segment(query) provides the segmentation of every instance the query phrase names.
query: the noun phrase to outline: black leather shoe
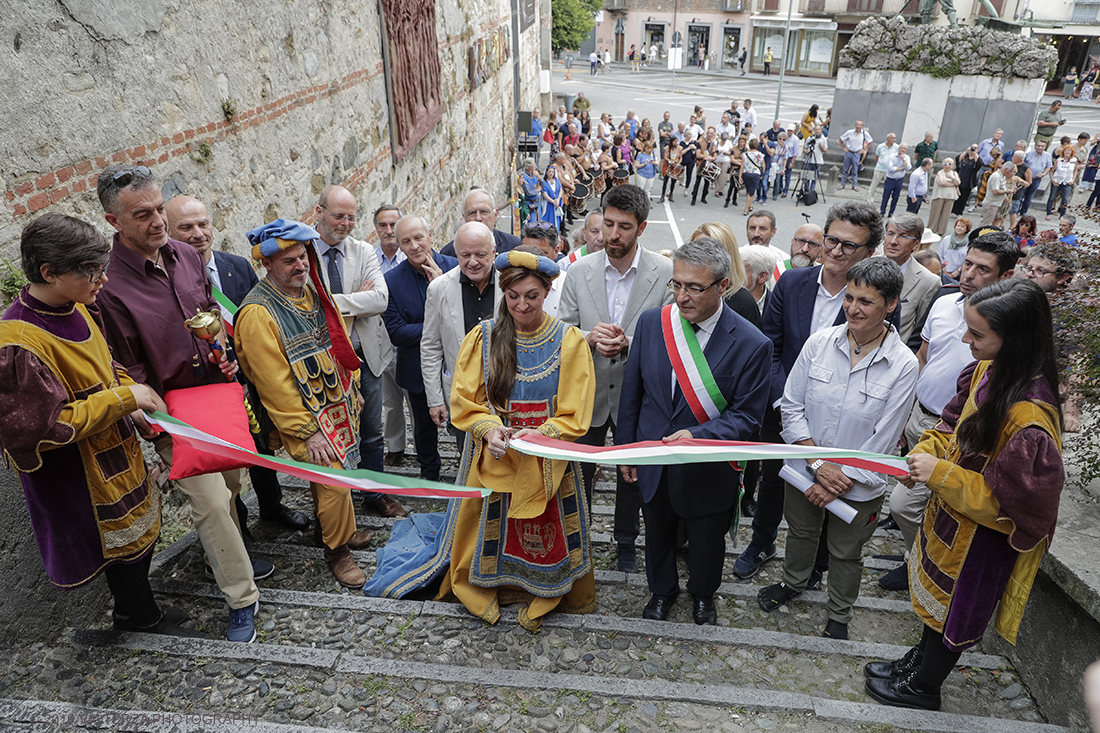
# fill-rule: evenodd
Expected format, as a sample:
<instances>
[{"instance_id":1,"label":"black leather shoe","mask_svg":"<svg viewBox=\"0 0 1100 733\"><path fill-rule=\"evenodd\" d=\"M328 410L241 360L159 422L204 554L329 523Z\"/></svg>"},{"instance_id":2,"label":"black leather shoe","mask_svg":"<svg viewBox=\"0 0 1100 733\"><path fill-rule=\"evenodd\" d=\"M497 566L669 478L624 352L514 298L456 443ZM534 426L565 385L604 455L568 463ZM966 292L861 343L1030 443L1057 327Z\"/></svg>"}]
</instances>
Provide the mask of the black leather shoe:
<instances>
[{"instance_id":1,"label":"black leather shoe","mask_svg":"<svg viewBox=\"0 0 1100 733\"><path fill-rule=\"evenodd\" d=\"M717 612L713 598L709 598L693 597L693 606L692 613L694 621L697 625L717 625Z\"/></svg>"},{"instance_id":2,"label":"black leather shoe","mask_svg":"<svg viewBox=\"0 0 1100 733\"><path fill-rule=\"evenodd\" d=\"M261 512L260 516L261 520L274 523L290 529L298 531L308 529L311 523L308 517L303 513L280 504L276 512L272 513L267 513Z\"/></svg>"},{"instance_id":3,"label":"black leather shoe","mask_svg":"<svg viewBox=\"0 0 1100 733\"><path fill-rule=\"evenodd\" d=\"M938 711L941 706L940 688L926 689L916 678L915 671L898 678L890 679L870 678L865 681L865 688L869 696L883 704L898 707Z\"/></svg>"},{"instance_id":4,"label":"black leather shoe","mask_svg":"<svg viewBox=\"0 0 1100 733\"><path fill-rule=\"evenodd\" d=\"M675 598L667 598L654 595L646 605L643 611L642 618L644 619L666 621Z\"/></svg>"},{"instance_id":5,"label":"black leather shoe","mask_svg":"<svg viewBox=\"0 0 1100 733\"><path fill-rule=\"evenodd\" d=\"M876 529L887 530L897 530L899 527L896 521L892 516L889 516L879 522Z\"/></svg>"},{"instance_id":6,"label":"black leather shoe","mask_svg":"<svg viewBox=\"0 0 1100 733\"><path fill-rule=\"evenodd\" d=\"M917 670L920 666L923 659L923 653L919 647L913 647L900 659L888 662L884 661L876 661L867 663L864 668L864 673L867 678L888 679L896 678Z\"/></svg>"},{"instance_id":7,"label":"black leather shoe","mask_svg":"<svg viewBox=\"0 0 1100 733\"><path fill-rule=\"evenodd\" d=\"M190 616L187 610L174 608L169 606L161 606L162 616L162 620L177 625L181 624ZM113 629L116 631L134 631L138 628L129 617L114 611L112 617Z\"/></svg>"},{"instance_id":8,"label":"black leather shoe","mask_svg":"<svg viewBox=\"0 0 1100 733\"><path fill-rule=\"evenodd\" d=\"M633 544L618 544L617 568L619 571L627 573L636 573L638 569L638 562L636 549Z\"/></svg>"},{"instance_id":9,"label":"black leather shoe","mask_svg":"<svg viewBox=\"0 0 1100 733\"><path fill-rule=\"evenodd\" d=\"M741 500L741 516L750 518L755 516L757 508L757 502L753 499L746 497Z\"/></svg>"}]
</instances>

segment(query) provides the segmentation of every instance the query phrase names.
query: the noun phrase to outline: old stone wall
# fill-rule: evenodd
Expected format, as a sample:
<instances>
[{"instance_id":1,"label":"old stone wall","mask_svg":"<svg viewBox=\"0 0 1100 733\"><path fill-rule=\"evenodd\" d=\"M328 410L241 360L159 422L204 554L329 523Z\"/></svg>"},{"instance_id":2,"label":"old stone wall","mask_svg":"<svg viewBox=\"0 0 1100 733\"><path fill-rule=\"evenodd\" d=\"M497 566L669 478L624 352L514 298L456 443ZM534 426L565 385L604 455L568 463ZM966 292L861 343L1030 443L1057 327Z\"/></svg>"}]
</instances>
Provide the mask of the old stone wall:
<instances>
[{"instance_id":1,"label":"old stone wall","mask_svg":"<svg viewBox=\"0 0 1100 733\"><path fill-rule=\"evenodd\" d=\"M503 29L512 37L510 0L441 0L435 10L442 76L443 120L396 165L392 157L383 51L377 3L354 0L302 0L292 3L264 3L254 0L134 0L121 6L108 0L26 0L17 15L9 15L3 34L7 82L0 89L0 185L4 191L0 222L0 256L16 256L20 229L37 214L55 210L79 216L109 232L94 194L96 175L111 162L141 163L152 167L168 196L182 191L204 200L211 209L220 248L245 253L243 232L277 216L307 218L321 188L330 182L346 185L360 197L360 216L368 216L380 203L393 202L432 221L442 244L459 220L462 195L475 182L506 198L514 115L512 61L498 65L478 88L469 88L469 47ZM539 21L520 34L517 63L523 108L530 109L539 99L538 76L541 45ZM365 221L357 235L373 234Z\"/></svg>"}]
</instances>

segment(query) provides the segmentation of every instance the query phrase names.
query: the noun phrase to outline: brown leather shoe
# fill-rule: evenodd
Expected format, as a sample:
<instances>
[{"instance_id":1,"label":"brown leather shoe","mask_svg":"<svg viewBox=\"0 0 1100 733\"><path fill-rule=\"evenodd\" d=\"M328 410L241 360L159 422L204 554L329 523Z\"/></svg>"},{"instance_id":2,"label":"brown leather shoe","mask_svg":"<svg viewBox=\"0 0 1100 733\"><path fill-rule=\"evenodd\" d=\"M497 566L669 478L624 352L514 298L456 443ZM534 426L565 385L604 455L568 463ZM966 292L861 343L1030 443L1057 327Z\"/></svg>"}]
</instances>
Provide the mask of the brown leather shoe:
<instances>
[{"instance_id":1,"label":"brown leather shoe","mask_svg":"<svg viewBox=\"0 0 1100 733\"><path fill-rule=\"evenodd\" d=\"M347 547L351 550L361 550L366 548L370 545L372 538L369 533L362 531L356 531L347 543Z\"/></svg>"},{"instance_id":2,"label":"brown leather shoe","mask_svg":"<svg viewBox=\"0 0 1100 733\"><path fill-rule=\"evenodd\" d=\"M363 502L368 506L372 508L382 516L392 518L406 517L407 513L401 505L401 504L389 496L382 494L375 498Z\"/></svg>"},{"instance_id":3,"label":"brown leather shoe","mask_svg":"<svg viewBox=\"0 0 1100 733\"><path fill-rule=\"evenodd\" d=\"M345 587L353 589L361 589L365 584L367 578L352 557L348 545L345 544L333 550L326 549L324 553L325 559L339 584Z\"/></svg>"},{"instance_id":4,"label":"brown leather shoe","mask_svg":"<svg viewBox=\"0 0 1100 733\"><path fill-rule=\"evenodd\" d=\"M404 451L398 452L387 452L384 456L383 460L384 466L396 466L400 464L404 456Z\"/></svg>"}]
</instances>

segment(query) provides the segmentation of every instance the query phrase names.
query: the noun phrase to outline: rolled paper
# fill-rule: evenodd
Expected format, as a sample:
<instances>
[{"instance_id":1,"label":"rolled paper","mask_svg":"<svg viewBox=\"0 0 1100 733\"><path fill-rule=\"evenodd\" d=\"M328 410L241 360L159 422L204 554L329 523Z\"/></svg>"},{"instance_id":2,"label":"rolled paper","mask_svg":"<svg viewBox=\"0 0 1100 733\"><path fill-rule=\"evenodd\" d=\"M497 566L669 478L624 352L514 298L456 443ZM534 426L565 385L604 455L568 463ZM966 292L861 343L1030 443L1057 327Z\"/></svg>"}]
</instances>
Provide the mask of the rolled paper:
<instances>
[{"instance_id":1,"label":"rolled paper","mask_svg":"<svg viewBox=\"0 0 1100 733\"><path fill-rule=\"evenodd\" d=\"M857 510L843 500L838 498L826 504L824 508L837 516L846 523L851 524L858 514ZM785 464L780 471L780 477L805 494L815 483Z\"/></svg>"}]
</instances>

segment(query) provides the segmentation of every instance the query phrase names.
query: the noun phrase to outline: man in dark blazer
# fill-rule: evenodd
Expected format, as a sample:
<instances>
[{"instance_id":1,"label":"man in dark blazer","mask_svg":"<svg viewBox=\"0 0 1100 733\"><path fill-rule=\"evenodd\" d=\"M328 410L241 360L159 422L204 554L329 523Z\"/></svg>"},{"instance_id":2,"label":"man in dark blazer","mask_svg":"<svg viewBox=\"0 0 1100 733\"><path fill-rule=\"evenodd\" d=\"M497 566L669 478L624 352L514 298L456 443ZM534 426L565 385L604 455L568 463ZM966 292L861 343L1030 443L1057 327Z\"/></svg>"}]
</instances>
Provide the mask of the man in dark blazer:
<instances>
[{"instance_id":1,"label":"man in dark blazer","mask_svg":"<svg viewBox=\"0 0 1100 733\"><path fill-rule=\"evenodd\" d=\"M521 241L519 237L495 228L498 216L498 212L492 195L487 191L479 187L475 187L468 192L464 200L463 209L463 218L466 223L476 221L484 224L492 230L495 244L495 253L499 254L510 250L520 245ZM456 257L453 239L441 249L440 253L449 257Z\"/></svg>"},{"instance_id":2,"label":"man in dark blazer","mask_svg":"<svg viewBox=\"0 0 1100 733\"><path fill-rule=\"evenodd\" d=\"M847 284L847 272L855 263L872 255L883 239L882 218L875 208L863 202L848 201L831 207L827 215L821 265L789 270L780 277L764 311L761 330L773 343L770 396L759 440L782 444L780 418L776 406L783 393L787 375L806 341L812 333L844 322L843 302ZM753 577L766 561L776 557L775 541L783 513L784 481L779 477L782 461L764 461L753 525L753 538L734 564L734 574L743 579ZM827 566L826 534L822 533L817 562L808 587L815 587ZM897 328L900 309L895 309L890 320Z\"/></svg>"},{"instance_id":3,"label":"man in dark blazer","mask_svg":"<svg viewBox=\"0 0 1100 733\"><path fill-rule=\"evenodd\" d=\"M768 397L768 379L772 347L767 337L723 303L722 295L729 283L730 255L719 241L704 237L678 247L674 255L672 281L676 304L647 310L639 319L625 369L618 419L617 444L656 440L671 442L684 439L745 440L759 429ZM692 615L696 624L714 625L718 621L713 597L722 579L726 535L735 512L740 483L739 473L727 462L620 467L626 481L638 481L646 530L646 569L651 598L643 612L643 618L665 620L680 591L676 559L678 524L685 524L689 545L687 590L693 597ZM671 318L689 321L685 335L696 339L726 405L717 415L701 422L684 397L684 388L674 371L662 327L662 312L670 308Z\"/></svg>"},{"instance_id":4,"label":"man in dark blazer","mask_svg":"<svg viewBox=\"0 0 1100 733\"><path fill-rule=\"evenodd\" d=\"M170 237L193 247L202 255L211 284L237 306L258 282L257 276L249 261L243 257L212 249L213 233L211 221L207 208L201 201L189 196L180 195L169 200L165 207ZM275 470L266 467L249 466L249 475L259 506L261 520L273 522L295 530L307 529L311 522L306 515L282 504L282 493ZM238 494L236 504L240 526L247 533L247 508ZM226 339L232 347L231 338Z\"/></svg>"},{"instance_id":5,"label":"man in dark blazer","mask_svg":"<svg viewBox=\"0 0 1100 733\"><path fill-rule=\"evenodd\" d=\"M398 244L407 259L384 275L390 296L383 319L392 344L396 349L396 383L407 391L414 424L414 442L422 479L439 480L441 460L438 450L438 428L430 415L421 369L420 345L423 329L428 283L457 266L457 259L433 252L431 231L426 221L419 216L405 216L398 221L395 230Z\"/></svg>"}]
</instances>

